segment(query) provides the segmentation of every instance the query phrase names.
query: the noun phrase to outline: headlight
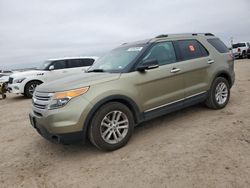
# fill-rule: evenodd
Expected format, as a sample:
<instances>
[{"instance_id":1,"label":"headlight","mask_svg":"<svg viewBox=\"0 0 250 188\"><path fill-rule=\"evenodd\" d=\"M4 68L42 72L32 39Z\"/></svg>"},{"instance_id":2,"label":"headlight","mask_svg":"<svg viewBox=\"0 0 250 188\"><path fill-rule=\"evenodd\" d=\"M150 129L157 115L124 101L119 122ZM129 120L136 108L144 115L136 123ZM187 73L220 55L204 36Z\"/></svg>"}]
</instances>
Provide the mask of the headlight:
<instances>
[{"instance_id":1,"label":"headlight","mask_svg":"<svg viewBox=\"0 0 250 188\"><path fill-rule=\"evenodd\" d=\"M22 81L26 79L27 78L21 78L19 79L14 79L13 83L15 84L16 83L21 83Z\"/></svg>"},{"instance_id":2,"label":"headlight","mask_svg":"<svg viewBox=\"0 0 250 188\"><path fill-rule=\"evenodd\" d=\"M52 98L48 107L49 110L59 108L65 106L71 99L81 95L87 92L89 88L90 87L84 87L82 88L71 90L66 91L62 92L58 92L54 94Z\"/></svg>"}]
</instances>

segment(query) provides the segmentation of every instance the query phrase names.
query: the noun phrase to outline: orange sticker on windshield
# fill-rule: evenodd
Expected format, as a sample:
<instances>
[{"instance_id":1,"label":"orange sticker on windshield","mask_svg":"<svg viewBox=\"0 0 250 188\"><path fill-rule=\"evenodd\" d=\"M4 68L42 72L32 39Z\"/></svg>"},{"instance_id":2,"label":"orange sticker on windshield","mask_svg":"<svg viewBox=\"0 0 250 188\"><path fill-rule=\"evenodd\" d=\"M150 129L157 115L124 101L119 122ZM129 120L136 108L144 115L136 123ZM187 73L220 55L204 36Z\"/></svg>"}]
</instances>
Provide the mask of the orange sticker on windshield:
<instances>
[{"instance_id":1,"label":"orange sticker on windshield","mask_svg":"<svg viewBox=\"0 0 250 188\"><path fill-rule=\"evenodd\" d=\"M193 45L189 45L189 49L192 53L193 51L194 53L195 49Z\"/></svg>"}]
</instances>

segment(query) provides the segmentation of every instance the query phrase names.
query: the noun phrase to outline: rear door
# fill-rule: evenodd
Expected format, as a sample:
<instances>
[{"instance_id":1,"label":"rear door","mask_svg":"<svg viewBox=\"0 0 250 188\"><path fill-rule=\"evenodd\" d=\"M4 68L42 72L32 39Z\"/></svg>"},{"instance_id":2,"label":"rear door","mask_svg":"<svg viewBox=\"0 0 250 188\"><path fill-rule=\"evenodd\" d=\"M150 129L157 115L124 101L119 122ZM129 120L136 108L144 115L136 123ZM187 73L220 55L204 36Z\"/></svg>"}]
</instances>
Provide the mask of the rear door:
<instances>
[{"instance_id":1,"label":"rear door","mask_svg":"<svg viewBox=\"0 0 250 188\"><path fill-rule=\"evenodd\" d=\"M208 52L205 48L198 40L194 39L189 39L187 40L183 40L175 41L174 43L180 60L181 72L183 74L185 89L185 98L187 98L198 95L204 93L208 90L209 71L208 70L210 66L214 63L214 60L210 57Z\"/></svg>"},{"instance_id":2,"label":"rear door","mask_svg":"<svg viewBox=\"0 0 250 188\"><path fill-rule=\"evenodd\" d=\"M94 59L90 58L86 58L82 59L72 59L68 60L69 75L70 74L75 74L84 72L94 63Z\"/></svg>"}]
</instances>

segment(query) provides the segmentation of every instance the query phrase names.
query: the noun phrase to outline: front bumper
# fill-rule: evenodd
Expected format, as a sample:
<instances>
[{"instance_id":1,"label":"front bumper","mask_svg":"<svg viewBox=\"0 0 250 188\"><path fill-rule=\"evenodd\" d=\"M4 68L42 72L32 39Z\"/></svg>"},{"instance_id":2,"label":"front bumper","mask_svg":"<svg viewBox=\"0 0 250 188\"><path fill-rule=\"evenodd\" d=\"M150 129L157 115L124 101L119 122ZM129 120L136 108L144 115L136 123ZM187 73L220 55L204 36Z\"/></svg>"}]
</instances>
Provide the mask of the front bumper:
<instances>
[{"instance_id":1,"label":"front bumper","mask_svg":"<svg viewBox=\"0 0 250 188\"><path fill-rule=\"evenodd\" d=\"M84 127L85 121L88 114L92 108L92 104L87 101L83 96L80 96L70 100L64 107L52 110L48 110L48 104L42 109L38 108L39 106L36 107L34 101L33 102L32 110L30 114L30 120L32 125L38 132L41 135L45 138L51 141L59 143L68 143L76 141L83 140L85 136L86 129ZM36 92L34 97L33 95L33 100L38 96Z\"/></svg>"},{"instance_id":2,"label":"front bumper","mask_svg":"<svg viewBox=\"0 0 250 188\"><path fill-rule=\"evenodd\" d=\"M22 85L18 84L8 84L8 90L10 93L19 94L24 93L24 89L23 89Z\"/></svg>"},{"instance_id":3,"label":"front bumper","mask_svg":"<svg viewBox=\"0 0 250 188\"><path fill-rule=\"evenodd\" d=\"M50 133L44 126L44 125L39 124L36 117L31 113L29 115L31 125L35 128L40 135L46 139L54 143L69 144L83 140L84 136L83 131L75 132L71 133L57 134Z\"/></svg>"}]
</instances>

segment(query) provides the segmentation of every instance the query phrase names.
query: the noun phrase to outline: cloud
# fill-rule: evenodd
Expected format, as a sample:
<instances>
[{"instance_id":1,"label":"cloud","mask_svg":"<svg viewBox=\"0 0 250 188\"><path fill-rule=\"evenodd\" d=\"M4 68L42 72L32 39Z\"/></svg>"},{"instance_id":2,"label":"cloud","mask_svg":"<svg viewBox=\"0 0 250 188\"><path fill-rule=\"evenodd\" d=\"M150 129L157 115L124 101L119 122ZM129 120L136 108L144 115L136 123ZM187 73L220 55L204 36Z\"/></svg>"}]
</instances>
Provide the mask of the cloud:
<instances>
[{"instance_id":1,"label":"cloud","mask_svg":"<svg viewBox=\"0 0 250 188\"><path fill-rule=\"evenodd\" d=\"M93 1L87 0L21 0L0 0L0 68L31 66L48 58L79 55L100 55L122 43L137 40L153 37L159 34L166 33L199 32L210 32L214 33L220 37L228 44L230 37L234 37L235 41L250 41L250 13L249 9L250 5L250 0L240 0L236 1L230 0L212 0L208 1L200 0L178 0L174 1L156 0L128 0L124 1L108 0Z\"/></svg>"}]
</instances>

